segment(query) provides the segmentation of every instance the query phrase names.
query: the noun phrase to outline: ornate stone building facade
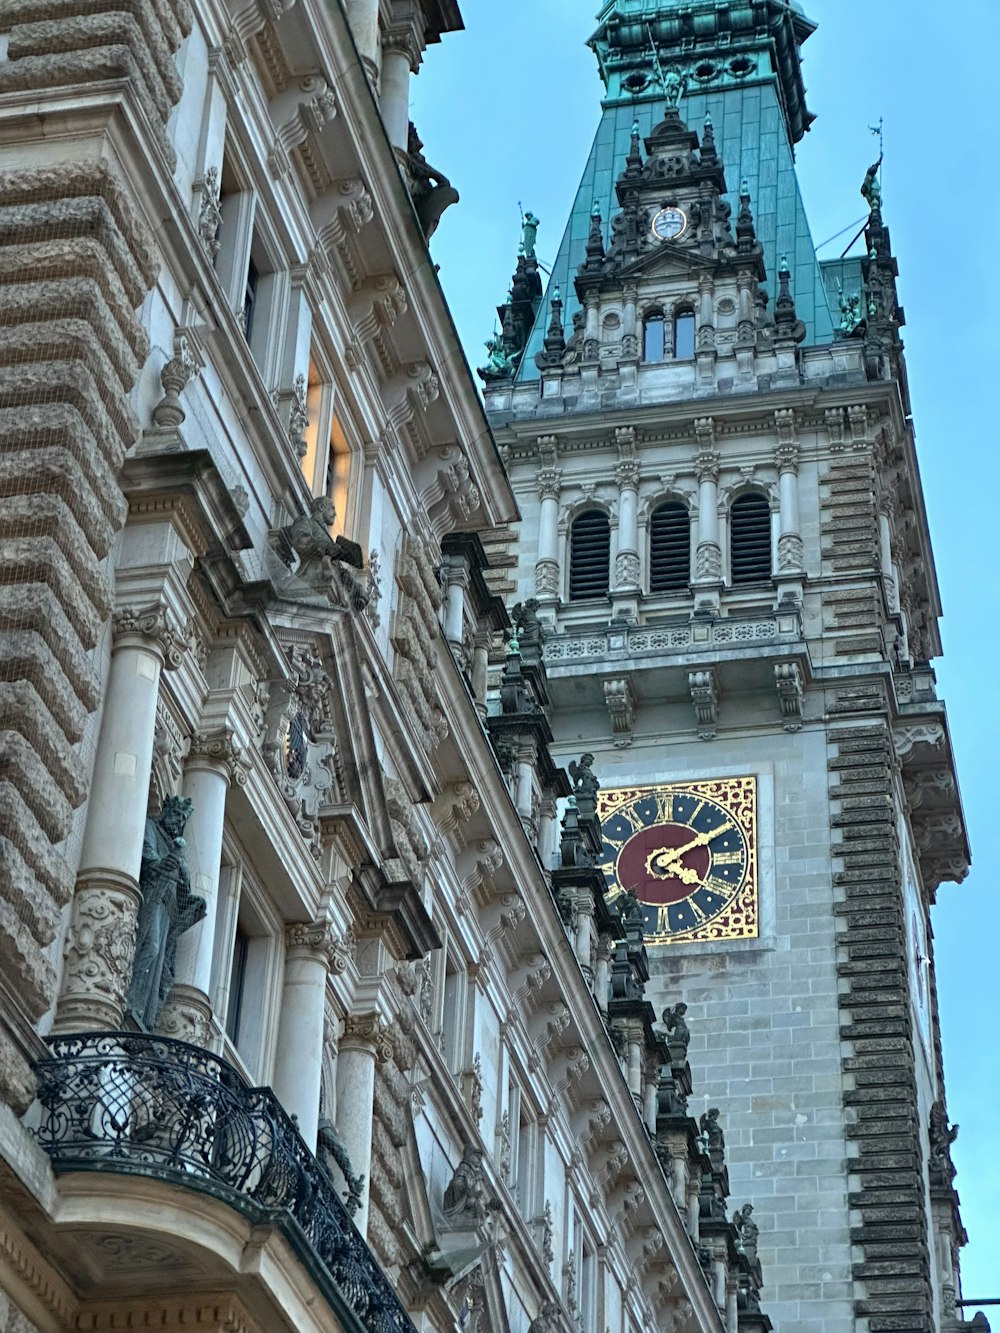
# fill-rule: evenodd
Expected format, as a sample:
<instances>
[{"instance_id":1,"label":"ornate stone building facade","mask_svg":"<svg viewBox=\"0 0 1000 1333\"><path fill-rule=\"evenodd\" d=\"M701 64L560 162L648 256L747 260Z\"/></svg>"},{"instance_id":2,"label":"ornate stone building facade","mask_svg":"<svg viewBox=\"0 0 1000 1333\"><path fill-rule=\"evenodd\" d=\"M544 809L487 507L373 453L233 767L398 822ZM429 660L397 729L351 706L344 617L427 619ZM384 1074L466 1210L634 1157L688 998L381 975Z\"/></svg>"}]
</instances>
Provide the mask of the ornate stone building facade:
<instances>
[{"instance_id":1,"label":"ornate stone building facade","mask_svg":"<svg viewBox=\"0 0 1000 1333\"><path fill-rule=\"evenodd\" d=\"M608 902L591 760L574 754L569 776L553 761L540 623L526 602L511 619L487 583L484 544L517 518L515 500L441 294L426 243L456 190L427 160L409 116L409 85L426 45L462 27L455 0L45 0L8 4L0 63L0 359L4 446L0 460L0 1092L0 1328L44 1333L121 1328L579 1333L764 1333L756 1225L746 1205L730 1217L724 1133L716 1107L695 1118L683 1003L660 1025L645 993L651 966L636 902Z\"/></svg>"},{"instance_id":2,"label":"ornate stone building facade","mask_svg":"<svg viewBox=\"0 0 1000 1333\"><path fill-rule=\"evenodd\" d=\"M734 1194L752 1199L769 1312L777 1325L803 1330L949 1330L961 1328L958 1252L965 1239L952 1178L929 912L939 883L966 876L968 849L945 712L930 663L940 653L938 597L910 413L893 254L875 162L861 185L869 214L860 257L818 262L795 178L793 151L809 124L799 53L814 29L797 4L608 0L592 40L604 85L603 115L543 301L531 223L483 377L487 408L524 519L488 539L510 599L532 605L546 673L553 754L565 760L587 748L596 774L611 904L632 894L644 918L650 975L645 994L658 1007L684 1004L699 1092L721 1112Z\"/></svg>"}]
</instances>

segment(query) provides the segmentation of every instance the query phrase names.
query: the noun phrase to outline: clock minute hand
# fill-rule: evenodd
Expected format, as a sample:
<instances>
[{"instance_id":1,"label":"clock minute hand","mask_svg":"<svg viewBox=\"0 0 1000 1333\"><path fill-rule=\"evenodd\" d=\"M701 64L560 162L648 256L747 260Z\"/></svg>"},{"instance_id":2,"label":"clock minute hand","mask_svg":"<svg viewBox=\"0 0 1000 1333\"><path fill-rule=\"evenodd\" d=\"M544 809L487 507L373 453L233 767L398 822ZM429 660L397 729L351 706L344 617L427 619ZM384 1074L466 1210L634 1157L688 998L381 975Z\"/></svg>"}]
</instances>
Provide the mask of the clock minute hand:
<instances>
[{"instance_id":1,"label":"clock minute hand","mask_svg":"<svg viewBox=\"0 0 1000 1333\"><path fill-rule=\"evenodd\" d=\"M733 827L731 821L726 821L720 825L710 830L699 834L689 843L679 848L675 849L664 867L664 871L668 873L680 868L680 859L691 850L706 845L717 836Z\"/></svg>"}]
</instances>

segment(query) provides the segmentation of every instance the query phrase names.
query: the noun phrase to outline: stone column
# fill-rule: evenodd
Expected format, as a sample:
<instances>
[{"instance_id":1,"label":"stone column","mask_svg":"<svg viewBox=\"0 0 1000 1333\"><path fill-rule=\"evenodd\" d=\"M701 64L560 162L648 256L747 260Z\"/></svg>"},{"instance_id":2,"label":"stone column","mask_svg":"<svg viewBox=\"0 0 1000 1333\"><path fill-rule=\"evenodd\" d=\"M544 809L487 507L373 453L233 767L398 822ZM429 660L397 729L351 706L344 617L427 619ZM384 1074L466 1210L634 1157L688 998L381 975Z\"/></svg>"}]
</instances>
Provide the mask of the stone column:
<instances>
[{"instance_id":1,"label":"stone column","mask_svg":"<svg viewBox=\"0 0 1000 1333\"><path fill-rule=\"evenodd\" d=\"M622 359L637 359L639 355L638 324L637 319L637 287L633 284L626 284L623 291Z\"/></svg>"},{"instance_id":2,"label":"stone column","mask_svg":"<svg viewBox=\"0 0 1000 1333\"><path fill-rule=\"evenodd\" d=\"M530 821L532 814L532 797L534 765L536 757L534 742L529 742L517 746L517 760L515 802L519 816L524 821Z\"/></svg>"},{"instance_id":3,"label":"stone column","mask_svg":"<svg viewBox=\"0 0 1000 1333\"><path fill-rule=\"evenodd\" d=\"M615 590L637 592L640 584L640 565L638 547L638 507L639 463L635 455L634 430L630 428L619 428L616 432L618 439L620 459L615 471L615 479L619 489L619 516L618 549L615 562Z\"/></svg>"},{"instance_id":4,"label":"stone column","mask_svg":"<svg viewBox=\"0 0 1000 1333\"><path fill-rule=\"evenodd\" d=\"M345 0L346 15L356 47L370 78L374 81L377 70L379 45L378 36L378 24L379 0Z\"/></svg>"},{"instance_id":5,"label":"stone column","mask_svg":"<svg viewBox=\"0 0 1000 1333\"><path fill-rule=\"evenodd\" d=\"M184 773L184 793L192 802L192 812L185 830L187 860L193 892L206 901L206 915L180 937L177 947L174 985L159 1019L158 1030L166 1035L201 1045L207 1040L212 1014L210 995L226 802L231 781L242 785L246 780L246 768L241 749L228 726L196 733L192 738Z\"/></svg>"},{"instance_id":6,"label":"stone column","mask_svg":"<svg viewBox=\"0 0 1000 1333\"><path fill-rule=\"evenodd\" d=\"M446 588L445 611L445 636L453 650L458 653L462 650L463 641L465 594L469 581L468 571L463 564L446 563L442 572Z\"/></svg>"},{"instance_id":7,"label":"stone column","mask_svg":"<svg viewBox=\"0 0 1000 1333\"><path fill-rule=\"evenodd\" d=\"M594 994L597 1005L602 1014L607 1015L609 993L611 952L613 947L610 937L605 934L598 937L596 956L594 983Z\"/></svg>"},{"instance_id":8,"label":"stone column","mask_svg":"<svg viewBox=\"0 0 1000 1333\"><path fill-rule=\"evenodd\" d=\"M896 497L890 493L883 493L879 499L879 525L880 561L887 604L892 614L899 614L900 609L898 569L894 563L892 554L891 523L897 507Z\"/></svg>"},{"instance_id":9,"label":"stone column","mask_svg":"<svg viewBox=\"0 0 1000 1333\"><path fill-rule=\"evenodd\" d=\"M78 875L64 955L64 967L54 1027L55 1032L113 1030L121 1026L133 961L138 907L141 899L139 885L161 668L179 666L185 642L160 605L141 610L125 609L114 614L113 647Z\"/></svg>"},{"instance_id":10,"label":"stone column","mask_svg":"<svg viewBox=\"0 0 1000 1333\"><path fill-rule=\"evenodd\" d=\"M656 1131L657 1100L658 1084L658 1070L655 1065L651 1068L647 1068L644 1089L644 1120L651 1135L655 1135Z\"/></svg>"},{"instance_id":11,"label":"stone column","mask_svg":"<svg viewBox=\"0 0 1000 1333\"><path fill-rule=\"evenodd\" d=\"M695 422L695 430L700 448L695 460L699 489L698 524L698 541L695 560L696 611L705 614L717 614L722 580L722 552L719 539L718 488L720 457L714 448L714 426L710 418Z\"/></svg>"},{"instance_id":12,"label":"stone column","mask_svg":"<svg viewBox=\"0 0 1000 1333\"><path fill-rule=\"evenodd\" d=\"M348 1151L354 1173L364 1176L364 1188L354 1221L362 1235L366 1235L371 1167L374 1090L377 1054L386 1049L386 1037L377 1013L347 1015L339 1047L337 1066L337 1122L338 1132Z\"/></svg>"},{"instance_id":13,"label":"stone column","mask_svg":"<svg viewBox=\"0 0 1000 1333\"><path fill-rule=\"evenodd\" d=\"M285 934L286 951L273 1090L288 1113L297 1117L300 1133L309 1147L316 1150L323 1052L326 985L333 943L329 921L288 925Z\"/></svg>"},{"instance_id":14,"label":"stone column","mask_svg":"<svg viewBox=\"0 0 1000 1333\"><path fill-rule=\"evenodd\" d=\"M477 709L481 717L485 718L487 705L486 700L490 638L489 630L479 630L476 634L474 643L472 669L472 687Z\"/></svg>"},{"instance_id":15,"label":"stone column","mask_svg":"<svg viewBox=\"0 0 1000 1333\"><path fill-rule=\"evenodd\" d=\"M688 1233L694 1243L698 1243L700 1235L699 1203L700 1199L700 1181L695 1171L690 1171L687 1182L687 1198L686 1217Z\"/></svg>"},{"instance_id":16,"label":"stone column","mask_svg":"<svg viewBox=\"0 0 1000 1333\"><path fill-rule=\"evenodd\" d=\"M380 110L390 142L397 151L405 152L408 146L409 116L409 79L421 56L410 32L398 33L390 32L382 43L382 65L380 85Z\"/></svg>"},{"instance_id":17,"label":"stone column","mask_svg":"<svg viewBox=\"0 0 1000 1333\"><path fill-rule=\"evenodd\" d=\"M539 437L538 444L540 466L536 481L541 505L538 532L538 551L535 569L535 592L538 599L556 599L559 590L558 531L558 517L562 472L556 466L556 446L555 437Z\"/></svg>"},{"instance_id":18,"label":"stone column","mask_svg":"<svg viewBox=\"0 0 1000 1333\"><path fill-rule=\"evenodd\" d=\"M779 474L779 512L778 567L779 573L801 574L803 567L803 546L800 530L798 480L799 448L793 443L780 444L774 455Z\"/></svg>"},{"instance_id":19,"label":"stone column","mask_svg":"<svg viewBox=\"0 0 1000 1333\"><path fill-rule=\"evenodd\" d=\"M587 290L585 298L584 355L584 359L588 361L597 361L600 355L599 299L596 292Z\"/></svg>"}]
</instances>

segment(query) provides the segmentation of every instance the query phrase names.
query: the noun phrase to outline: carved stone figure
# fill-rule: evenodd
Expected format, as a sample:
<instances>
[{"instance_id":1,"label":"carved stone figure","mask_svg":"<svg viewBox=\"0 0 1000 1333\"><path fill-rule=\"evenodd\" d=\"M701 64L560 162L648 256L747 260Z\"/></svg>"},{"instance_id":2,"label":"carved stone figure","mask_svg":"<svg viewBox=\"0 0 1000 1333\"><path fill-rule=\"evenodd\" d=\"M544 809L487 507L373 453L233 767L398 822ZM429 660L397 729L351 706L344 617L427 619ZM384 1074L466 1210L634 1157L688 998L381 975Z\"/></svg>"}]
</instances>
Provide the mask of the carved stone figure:
<instances>
[{"instance_id":1,"label":"carved stone figure","mask_svg":"<svg viewBox=\"0 0 1000 1333\"><path fill-rule=\"evenodd\" d=\"M752 1219L753 1205L747 1201L742 1208L735 1211L733 1215L733 1223L738 1232L743 1250L750 1260L756 1259L759 1228Z\"/></svg>"},{"instance_id":2,"label":"carved stone figure","mask_svg":"<svg viewBox=\"0 0 1000 1333\"><path fill-rule=\"evenodd\" d=\"M478 1229L486 1221L487 1209L483 1163L484 1151L470 1144L466 1146L461 1160L444 1194L443 1209L445 1220L456 1229Z\"/></svg>"},{"instance_id":3,"label":"carved stone figure","mask_svg":"<svg viewBox=\"0 0 1000 1333\"><path fill-rule=\"evenodd\" d=\"M347 1188L347 1196L344 1202L349 1214L353 1216L360 1205L365 1181L364 1175L355 1175L347 1148L336 1132L335 1124L326 1117L319 1120L317 1138L320 1161L326 1168L329 1174L329 1163L326 1159L332 1159L343 1175Z\"/></svg>"},{"instance_id":4,"label":"carved stone figure","mask_svg":"<svg viewBox=\"0 0 1000 1333\"><path fill-rule=\"evenodd\" d=\"M368 581L353 572L363 570L361 547L341 535L331 536L330 529L336 520L336 510L330 497L318 496L312 501L310 512L297 518L283 530L299 559L298 575L337 605L349 604L355 609L363 609L371 592Z\"/></svg>"},{"instance_id":5,"label":"carved stone figure","mask_svg":"<svg viewBox=\"0 0 1000 1333\"><path fill-rule=\"evenodd\" d=\"M505 349L503 334L497 331L484 344L488 354L488 360L486 365L477 369L480 377L486 379L500 378L513 373L516 368L521 355L521 351L513 351L509 352Z\"/></svg>"},{"instance_id":6,"label":"carved stone figure","mask_svg":"<svg viewBox=\"0 0 1000 1333\"><path fill-rule=\"evenodd\" d=\"M189 869L183 853L185 843L183 832L192 810L192 802L186 797L168 796L164 801L159 815L146 820L139 881L142 897L138 918L135 957L125 1009L147 1030L153 1030L173 983L178 938L205 915L206 901L191 892Z\"/></svg>"},{"instance_id":7,"label":"carved stone figure","mask_svg":"<svg viewBox=\"0 0 1000 1333\"><path fill-rule=\"evenodd\" d=\"M562 1325L560 1305L553 1303L546 1303L529 1326L528 1333L558 1333Z\"/></svg>"},{"instance_id":8,"label":"carved stone figure","mask_svg":"<svg viewBox=\"0 0 1000 1333\"><path fill-rule=\"evenodd\" d=\"M951 1159L951 1145L957 1140L959 1125L950 1125L943 1101L936 1101L931 1108L929 1120L930 1162L930 1171L940 1174L949 1184L955 1174L955 1168Z\"/></svg>"},{"instance_id":9,"label":"carved stone figure","mask_svg":"<svg viewBox=\"0 0 1000 1333\"><path fill-rule=\"evenodd\" d=\"M413 204L426 239L430 240L439 223L441 217L446 209L459 200L459 194L444 174L431 166L423 155L423 143L411 121L408 134L407 166L410 179Z\"/></svg>"},{"instance_id":10,"label":"carved stone figure","mask_svg":"<svg viewBox=\"0 0 1000 1333\"><path fill-rule=\"evenodd\" d=\"M666 1029L670 1045L680 1047L682 1051L681 1059L686 1059L690 1038L690 1030L685 1018L687 1007L686 1003L681 1002L663 1010L662 1021Z\"/></svg>"},{"instance_id":11,"label":"carved stone figure","mask_svg":"<svg viewBox=\"0 0 1000 1333\"><path fill-rule=\"evenodd\" d=\"M544 640L544 627L537 614L539 603L536 598L530 598L523 602L516 603L511 609L510 616L516 631L516 636L522 653L527 648L538 647Z\"/></svg>"},{"instance_id":12,"label":"carved stone figure","mask_svg":"<svg viewBox=\"0 0 1000 1333\"><path fill-rule=\"evenodd\" d=\"M663 72L661 81L664 98L668 109L676 110L685 91L686 81L684 76L674 69L669 69Z\"/></svg>"},{"instance_id":13,"label":"carved stone figure","mask_svg":"<svg viewBox=\"0 0 1000 1333\"><path fill-rule=\"evenodd\" d=\"M702 1134L707 1141L709 1152L723 1152L725 1148L725 1137L719 1121L720 1112L719 1108L709 1108L700 1118L699 1124Z\"/></svg>"},{"instance_id":14,"label":"carved stone figure","mask_svg":"<svg viewBox=\"0 0 1000 1333\"><path fill-rule=\"evenodd\" d=\"M592 768L595 756L591 753L584 753L578 763L571 760L567 767L578 801L580 796L593 799L600 788L600 784Z\"/></svg>"}]
</instances>

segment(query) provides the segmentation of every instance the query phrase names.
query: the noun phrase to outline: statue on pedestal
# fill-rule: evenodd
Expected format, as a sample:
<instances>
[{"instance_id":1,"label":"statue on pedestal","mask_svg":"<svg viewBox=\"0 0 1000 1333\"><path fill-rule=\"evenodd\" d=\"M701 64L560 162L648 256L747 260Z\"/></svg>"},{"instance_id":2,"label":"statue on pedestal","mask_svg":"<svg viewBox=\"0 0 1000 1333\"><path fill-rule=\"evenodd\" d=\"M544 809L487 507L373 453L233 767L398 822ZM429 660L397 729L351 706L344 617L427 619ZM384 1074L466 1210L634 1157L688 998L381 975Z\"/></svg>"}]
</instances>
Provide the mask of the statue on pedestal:
<instances>
[{"instance_id":1,"label":"statue on pedestal","mask_svg":"<svg viewBox=\"0 0 1000 1333\"><path fill-rule=\"evenodd\" d=\"M483 1150L470 1145L466 1146L461 1160L444 1194L443 1209L445 1219L453 1229L477 1230L486 1222L487 1206L485 1195L485 1176L483 1166Z\"/></svg>"},{"instance_id":2,"label":"statue on pedestal","mask_svg":"<svg viewBox=\"0 0 1000 1333\"><path fill-rule=\"evenodd\" d=\"M146 820L139 881L142 899L138 914L137 936L132 975L125 1009L149 1032L154 1029L174 980L177 941L184 932L205 916L206 901L191 892L190 874L183 850L185 843L183 832L192 810L192 802L186 797L168 796L164 801L159 815Z\"/></svg>"}]
</instances>

